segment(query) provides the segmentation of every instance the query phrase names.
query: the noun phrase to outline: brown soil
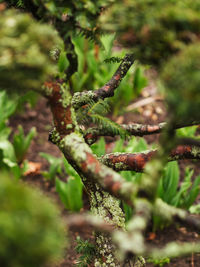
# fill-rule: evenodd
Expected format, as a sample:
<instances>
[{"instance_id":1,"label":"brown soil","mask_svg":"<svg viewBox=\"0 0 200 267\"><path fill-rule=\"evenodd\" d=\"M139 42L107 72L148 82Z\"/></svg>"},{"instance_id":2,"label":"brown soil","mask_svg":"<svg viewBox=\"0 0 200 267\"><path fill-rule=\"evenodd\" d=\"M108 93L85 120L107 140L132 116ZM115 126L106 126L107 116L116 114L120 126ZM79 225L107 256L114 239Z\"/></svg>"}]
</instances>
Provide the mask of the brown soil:
<instances>
[{"instance_id":1,"label":"brown soil","mask_svg":"<svg viewBox=\"0 0 200 267\"><path fill-rule=\"evenodd\" d=\"M45 100L41 98L33 110L26 105L25 110L26 111L11 118L10 123L14 131L15 131L20 123L23 127L26 134L34 125L37 129L37 136L33 141L29 150L27 157L29 161L41 163L41 170L48 170L48 164L45 159L40 156L38 152L45 152L57 157L61 157L61 153L57 147L48 141L48 132L51 128L52 119L50 111ZM200 241L199 233L193 231L189 231L185 228L176 226L173 226L166 228L162 231L158 231L155 235L147 234L147 238L148 242L161 246L168 242L173 240L180 241ZM69 233L71 241L71 244L62 263L55 267L67 267L74 266L79 255L77 255L74 249L76 244L75 240L78 235L85 239L92 239L92 229L88 228L76 229ZM42 177L39 173L36 175L30 175L24 178L24 181L40 188L47 194L54 198L62 210L63 217L67 217L68 213L59 199L53 185ZM193 254L187 257L176 259L172 259L169 264L165 264L164 266L169 266L173 267L177 266L188 267L196 267L200 266L200 254L193 255ZM123 117L123 123L126 123L127 121L141 122L156 123L163 120L163 116L157 116L156 120L148 118L142 121L140 121L139 116L130 113ZM88 210L88 202L86 194L84 194L84 209ZM148 137L146 141L150 142L154 141L159 137L156 134L156 138ZM152 263L147 263L147 267L154 266ZM180 164L182 167L188 162L184 162ZM199 170L197 166L195 171ZM151 241L148 239L154 239Z\"/></svg>"}]
</instances>

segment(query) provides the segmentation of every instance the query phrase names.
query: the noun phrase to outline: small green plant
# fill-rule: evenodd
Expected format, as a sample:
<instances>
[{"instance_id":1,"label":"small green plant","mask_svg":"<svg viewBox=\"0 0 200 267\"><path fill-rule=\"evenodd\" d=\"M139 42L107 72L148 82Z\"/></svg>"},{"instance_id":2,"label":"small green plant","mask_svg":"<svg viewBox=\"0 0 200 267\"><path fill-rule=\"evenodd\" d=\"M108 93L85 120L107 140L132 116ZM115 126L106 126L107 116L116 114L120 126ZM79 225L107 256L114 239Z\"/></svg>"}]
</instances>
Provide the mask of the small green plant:
<instances>
[{"instance_id":1,"label":"small green plant","mask_svg":"<svg viewBox=\"0 0 200 267\"><path fill-rule=\"evenodd\" d=\"M40 267L49 265L53 262L57 262L62 258L64 250L67 244L66 241L66 233L64 224L60 217L60 213L58 207L53 204L50 199L45 196L38 190L29 187L17 182L7 175L9 174L1 174L0 177L0 240L0 258L1 266L8 267L13 266L21 266Z\"/></svg>"},{"instance_id":2,"label":"small green plant","mask_svg":"<svg viewBox=\"0 0 200 267\"><path fill-rule=\"evenodd\" d=\"M25 159L26 154L30 146L32 140L36 134L36 129L32 128L29 133L25 136L23 128L20 125L18 128L18 133L13 134L13 142L9 141L12 130L8 125L8 120L11 115L16 111L18 104L19 98L12 96L8 96L5 91L0 91L0 115L1 113L0 120L0 169L5 169L11 171L17 179L21 177L28 168L27 162Z\"/></svg>"},{"instance_id":3,"label":"small green plant","mask_svg":"<svg viewBox=\"0 0 200 267\"><path fill-rule=\"evenodd\" d=\"M173 206L180 207L180 208L189 209L192 204L193 204L197 197L200 189L200 175L196 177L194 181L192 183L193 170L189 168L186 168L184 178L182 182L180 180L180 176L178 163L176 161L168 163L163 176L160 181L160 184L158 190L158 196L162 199L167 203Z\"/></svg>"},{"instance_id":4,"label":"small green plant","mask_svg":"<svg viewBox=\"0 0 200 267\"><path fill-rule=\"evenodd\" d=\"M50 166L48 171L43 171L42 174L46 179L53 181L55 181L56 177L62 173L62 158L58 158L46 153L42 152L41 151L40 156L41 156L47 160L49 162Z\"/></svg>"},{"instance_id":5,"label":"small green plant","mask_svg":"<svg viewBox=\"0 0 200 267\"><path fill-rule=\"evenodd\" d=\"M62 158L57 158L49 154L43 152L39 154L46 159L49 162L50 166L48 171L43 171L42 174L43 176L52 182L55 182L57 192L66 209L70 210L71 211L79 211L83 206L82 196L83 190L83 185L81 180L79 176L76 172L67 161L64 157ZM67 176L67 180L65 182L65 180L66 175Z\"/></svg>"},{"instance_id":6,"label":"small green plant","mask_svg":"<svg viewBox=\"0 0 200 267\"><path fill-rule=\"evenodd\" d=\"M56 178L56 191L57 191L59 195L61 200L67 209L71 211L79 211L83 206L82 196L83 190L83 185L81 180L79 176L76 172L67 161L64 157L63 162L65 170L65 172L68 176L66 183L58 178Z\"/></svg>"},{"instance_id":7,"label":"small green plant","mask_svg":"<svg viewBox=\"0 0 200 267\"><path fill-rule=\"evenodd\" d=\"M81 267L87 267L93 262L95 255L96 257L96 253L95 246L92 244L88 242L90 241L86 240L83 240L78 236L76 240L77 244L76 248L75 248L77 253L82 254L79 258L76 263L76 266Z\"/></svg>"},{"instance_id":8,"label":"small green plant","mask_svg":"<svg viewBox=\"0 0 200 267\"><path fill-rule=\"evenodd\" d=\"M17 102L15 98L13 98L9 97L6 93L6 91L0 91L0 115L1 113L0 120L0 126L2 126L2 124L5 124L7 119L14 113L17 107Z\"/></svg>"},{"instance_id":9,"label":"small green plant","mask_svg":"<svg viewBox=\"0 0 200 267\"><path fill-rule=\"evenodd\" d=\"M21 164L25 158L27 152L30 146L32 140L36 135L36 128L34 127L32 127L28 134L25 137L24 131L21 125L19 125L18 128L18 133L15 133L13 137L13 145L15 153L17 160L18 163Z\"/></svg>"},{"instance_id":10,"label":"small green plant","mask_svg":"<svg viewBox=\"0 0 200 267\"><path fill-rule=\"evenodd\" d=\"M181 183L180 177L180 173L178 163L175 161L168 163L164 171L163 177L161 178L157 193L158 197L165 201L167 203L173 206L190 210L196 199L199 193L200 189L200 175L196 177L192 183L193 170L186 167L184 179ZM155 230L158 228L163 228L165 225L160 219L159 217L155 216L153 218L153 229Z\"/></svg>"},{"instance_id":11,"label":"small green plant","mask_svg":"<svg viewBox=\"0 0 200 267\"><path fill-rule=\"evenodd\" d=\"M13 143L8 140L11 131L4 123L4 127L2 127L1 132L3 132L3 134L0 139L0 168L3 169L10 170L18 180L24 173L27 169L28 167L26 159L25 161L25 156L30 146L32 139L36 134L36 132L35 128L32 128L29 133L25 137L23 129L20 125L19 128L19 133L14 135L13 139Z\"/></svg>"}]
</instances>

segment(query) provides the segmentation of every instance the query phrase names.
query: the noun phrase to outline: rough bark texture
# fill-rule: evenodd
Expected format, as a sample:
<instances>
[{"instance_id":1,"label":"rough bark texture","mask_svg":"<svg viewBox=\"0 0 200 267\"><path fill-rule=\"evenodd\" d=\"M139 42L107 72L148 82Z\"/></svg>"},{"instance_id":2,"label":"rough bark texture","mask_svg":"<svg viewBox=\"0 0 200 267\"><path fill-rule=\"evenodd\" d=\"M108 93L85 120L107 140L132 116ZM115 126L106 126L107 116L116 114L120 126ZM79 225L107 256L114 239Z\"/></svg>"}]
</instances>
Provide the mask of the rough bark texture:
<instances>
[{"instance_id":1,"label":"rough bark texture","mask_svg":"<svg viewBox=\"0 0 200 267\"><path fill-rule=\"evenodd\" d=\"M109 82L108 82L102 87L97 90L93 91L79 92L74 94L72 101L72 104L75 109L77 109L82 106L89 103L91 101L97 102L98 100L113 96L114 94L115 89L117 88L131 66L133 64L134 60L133 54L128 54L123 58L122 62L117 70L110 80Z\"/></svg>"},{"instance_id":2,"label":"rough bark texture","mask_svg":"<svg viewBox=\"0 0 200 267\"><path fill-rule=\"evenodd\" d=\"M130 184L125 182L121 176L104 165L100 163L89 147L85 142L83 138L78 131L78 128L75 116L73 116L74 112L70 102L71 98L64 89L62 84L52 83L46 83L46 88L50 89L51 93L48 97L52 112L53 115L55 128L51 137L51 141L58 145L64 154L66 158L76 170L79 174L84 184L90 200L91 212L101 218L106 222L112 225L117 229L121 229L125 230L125 216L120 206L120 200L114 197L119 196L129 202L131 193L133 196L136 191ZM121 262L117 260L116 254L116 248L113 242L110 234L102 232L96 231L95 235L96 243L97 255L94 261L95 266L105 266L118 267L122 266ZM107 192L101 188L105 186ZM114 196L110 195L107 191L110 191ZM140 261L135 261L139 264Z\"/></svg>"},{"instance_id":3,"label":"rough bark texture","mask_svg":"<svg viewBox=\"0 0 200 267\"><path fill-rule=\"evenodd\" d=\"M146 164L157 154L157 150L149 150L151 151L147 151L138 153L113 153L107 154L103 156L99 159L102 163L116 171L122 171L127 170L125 171L131 170L129 171L143 172ZM185 146L181 145L173 149L168 158L168 161L180 160L185 159L200 159L200 149L199 147L186 145Z\"/></svg>"}]
</instances>

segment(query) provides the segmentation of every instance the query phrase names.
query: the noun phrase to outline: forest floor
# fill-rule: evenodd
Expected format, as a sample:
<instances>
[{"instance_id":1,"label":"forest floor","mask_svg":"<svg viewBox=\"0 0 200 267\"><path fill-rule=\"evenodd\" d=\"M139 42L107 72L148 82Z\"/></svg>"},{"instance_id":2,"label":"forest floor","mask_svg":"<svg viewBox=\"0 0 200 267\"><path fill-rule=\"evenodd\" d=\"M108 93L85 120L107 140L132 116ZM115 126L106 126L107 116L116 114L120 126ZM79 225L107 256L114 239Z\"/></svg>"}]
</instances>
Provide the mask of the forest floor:
<instances>
[{"instance_id":1,"label":"forest floor","mask_svg":"<svg viewBox=\"0 0 200 267\"><path fill-rule=\"evenodd\" d=\"M27 156L28 161L33 163L33 171L22 179L32 186L39 187L44 193L48 195L56 201L60 208L64 217L67 218L69 213L59 199L55 189L55 186L43 177L40 172L46 170L48 170L49 166L46 160L39 155L40 152L48 153L56 157L61 157L61 153L57 147L48 141L48 136L52 126L52 120L51 113L46 101L40 98L35 108L29 108L27 104L24 110L26 111L11 118L10 123L14 131L15 131L20 123L23 127L26 134L34 125L37 130L37 134L32 143ZM155 244L161 247L168 242L174 240L182 242L187 241L193 242L200 241L200 234L194 231L189 231L185 227L173 226L168 227L161 231L157 231L154 233L148 233L147 238L148 242ZM161 107L154 102L146 106L138 109L140 113L136 113L129 112L125 115L119 116L116 120L121 123L126 123L130 121L153 124L162 121L165 115ZM79 256L75 251L76 241L76 237L79 236L84 239L92 239L92 228L85 228L83 229L74 229L69 233L71 241L71 245L64 258L61 264L52 267L67 267L74 266ZM195 254L182 258L171 259L169 263L162 266L169 266L173 267L177 266L186 267L196 267L200 266L200 252L199 254ZM83 211L88 210L89 206L87 196L88 195L84 194L84 206ZM147 137L147 142L150 143L158 139L158 135ZM183 168L187 161L182 161L180 166ZM147 267L156 266L152 263L147 263ZM197 165L195 168L195 172L199 173L199 169ZM108 140L114 143L114 140Z\"/></svg>"}]
</instances>

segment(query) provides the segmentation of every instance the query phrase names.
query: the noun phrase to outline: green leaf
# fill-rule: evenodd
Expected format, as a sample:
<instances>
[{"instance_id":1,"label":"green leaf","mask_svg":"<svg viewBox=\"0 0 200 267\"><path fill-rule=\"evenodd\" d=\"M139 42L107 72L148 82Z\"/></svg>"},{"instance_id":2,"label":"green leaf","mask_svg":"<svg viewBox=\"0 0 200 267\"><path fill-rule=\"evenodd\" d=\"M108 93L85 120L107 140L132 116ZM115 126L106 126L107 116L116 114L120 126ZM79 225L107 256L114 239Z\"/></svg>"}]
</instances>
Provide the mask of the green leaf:
<instances>
[{"instance_id":1,"label":"green leaf","mask_svg":"<svg viewBox=\"0 0 200 267\"><path fill-rule=\"evenodd\" d=\"M110 56L111 55L111 51L113 46L113 43L115 38L115 34L105 34L107 35L102 35L101 38L101 42L105 50L106 50L107 56Z\"/></svg>"},{"instance_id":2,"label":"green leaf","mask_svg":"<svg viewBox=\"0 0 200 267\"><path fill-rule=\"evenodd\" d=\"M137 138L133 137L129 142L125 148L125 152L133 153L140 152L147 150L148 147L146 142L145 139L141 138Z\"/></svg>"},{"instance_id":3,"label":"green leaf","mask_svg":"<svg viewBox=\"0 0 200 267\"><path fill-rule=\"evenodd\" d=\"M133 208L132 208L127 204L123 201L122 202L123 210L125 213L125 220L126 222L130 220L133 214Z\"/></svg>"},{"instance_id":4,"label":"green leaf","mask_svg":"<svg viewBox=\"0 0 200 267\"><path fill-rule=\"evenodd\" d=\"M191 205L195 202L196 198L197 198L200 191L200 176L196 177L191 189L187 195L186 194L185 204L184 202L184 207L187 209L189 209Z\"/></svg>"},{"instance_id":5,"label":"green leaf","mask_svg":"<svg viewBox=\"0 0 200 267\"><path fill-rule=\"evenodd\" d=\"M186 127L179 129L176 130L176 133L178 137L189 137L187 138L191 137L189 138L195 137L196 129L197 131L198 126L189 126L191 127Z\"/></svg>"},{"instance_id":6,"label":"green leaf","mask_svg":"<svg viewBox=\"0 0 200 267\"><path fill-rule=\"evenodd\" d=\"M15 98L9 97L8 96L6 93L6 91L0 91L0 115L1 113L0 120L0 124L10 117L15 111L17 106L17 102Z\"/></svg>"},{"instance_id":7,"label":"green leaf","mask_svg":"<svg viewBox=\"0 0 200 267\"><path fill-rule=\"evenodd\" d=\"M120 140L116 141L115 146L113 150L113 153L118 152L124 152L125 151L124 140L122 139L118 139Z\"/></svg>"},{"instance_id":8,"label":"green leaf","mask_svg":"<svg viewBox=\"0 0 200 267\"><path fill-rule=\"evenodd\" d=\"M162 183L163 189L165 193L163 197L163 200L169 204L171 204L172 200L175 196L177 191L179 180L179 167L177 162L175 161L167 164L166 170L162 179Z\"/></svg>"},{"instance_id":9,"label":"green leaf","mask_svg":"<svg viewBox=\"0 0 200 267\"><path fill-rule=\"evenodd\" d=\"M143 68L140 66L138 66L135 71L135 73L133 82L133 86L135 91L135 95L138 96L141 92L143 88L147 86L148 82L147 78L145 77Z\"/></svg>"},{"instance_id":10,"label":"green leaf","mask_svg":"<svg viewBox=\"0 0 200 267\"><path fill-rule=\"evenodd\" d=\"M3 162L9 166L10 167L12 167L16 165L16 159L14 149L12 144L7 140L2 140L4 141L0 141L0 150L2 150L3 154Z\"/></svg>"},{"instance_id":11,"label":"green leaf","mask_svg":"<svg viewBox=\"0 0 200 267\"><path fill-rule=\"evenodd\" d=\"M184 203L185 201L185 197L188 192L188 191L192 184L191 179L193 174L193 170L186 169L186 171L185 175L184 180L181 184L180 188L175 196L172 200L172 202L171 200L172 205L181 207L185 207Z\"/></svg>"},{"instance_id":12,"label":"green leaf","mask_svg":"<svg viewBox=\"0 0 200 267\"><path fill-rule=\"evenodd\" d=\"M63 162L65 169L65 171L68 176L77 177L79 180L80 178L78 174L74 169L63 156Z\"/></svg>"},{"instance_id":13,"label":"green leaf","mask_svg":"<svg viewBox=\"0 0 200 267\"><path fill-rule=\"evenodd\" d=\"M62 51L64 52L61 52L59 57L58 64L59 72L62 73L66 70L69 64L69 63L66 57L66 52Z\"/></svg>"},{"instance_id":14,"label":"green leaf","mask_svg":"<svg viewBox=\"0 0 200 267\"><path fill-rule=\"evenodd\" d=\"M103 155L105 155L105 144L106 146L105 141L106 140L102 137L101 137L98 142L97 142L91 146L91 148L94 154L95 154L99 157Z\"/></svg>"},{"instance_id":15,"label":"green leaf","mask_svg":"<svg viewBox=\"0 0 200 267\"><path fill-rule=\"evenodd\" d=\"M46 178L52 180L54 180L56 177L56 175L61 173L62 171L62 167L61 169L62 163L63 163L62 158L57 158L49 154L41 152L40 155L41 156L47 160L50 164L50 168L49 168L48 172L42 172L42 175Z\"/></svg>"},{"instance_id":16,"label":"green leaf","mask_svg":"<svg viewBox=\"0 0 200 267\"><path fill-rule=\"evenodd\" d=\"M61 200L67 209L71 211L78 211L82 208L83 204L82 199L82 186L83 186L81 181L80 178L70 176L68 179L68 181L66 183L56 178L56 191L57 191L59 195Z\"/></svg>"},{"instance_id":17,"label":"green leaf","mask_svg":"<svg viewBox=\"0 0 200 267\"><path fill-rule=\"evenodd\" d=\"M1 124L0 122L0 140L4 140L8 139L9 136L11 132L11 129L8 127L6 125L3 121Z\"/></svg>"},{"instance_id":18,"label":"green leaf","mask_svg":"<svg viewBox=\"0 0 200 267\"><path fill-rule=\"evenodd\" d=\"M29 148L30 144L32 140L36 135L36 128L34 127L32 127L29 133L25 137L24 131L21 125L19 125L18 128L18 133L14 135L13 140L13 144L15 152L15 153L18 163L21 163L24 159Z\"/></svg>"}]
</instances>

